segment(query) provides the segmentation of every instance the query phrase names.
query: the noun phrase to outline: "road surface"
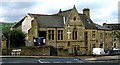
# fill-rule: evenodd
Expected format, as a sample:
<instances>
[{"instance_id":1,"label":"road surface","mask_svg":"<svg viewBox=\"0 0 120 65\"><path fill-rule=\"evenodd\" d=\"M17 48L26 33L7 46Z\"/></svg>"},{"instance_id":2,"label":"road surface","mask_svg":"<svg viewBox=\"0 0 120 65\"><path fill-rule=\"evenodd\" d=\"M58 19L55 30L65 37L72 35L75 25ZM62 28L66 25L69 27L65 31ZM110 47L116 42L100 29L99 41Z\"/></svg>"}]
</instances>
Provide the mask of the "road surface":
<instances>
[{"instance_id":1,"label":"road surface","mask_svg":"<svg viewBox=\"0 0 120 65\"><path fill-rule=\"evenodd\" d=\"M116 63L120 62L120 60L114 60L110 61L112 60L108 61L95 61L85 60L81 60L77 58L4 58L0 59L1 60L3 61L1 62L0 63Z\"/></svg>"}]
</instances>

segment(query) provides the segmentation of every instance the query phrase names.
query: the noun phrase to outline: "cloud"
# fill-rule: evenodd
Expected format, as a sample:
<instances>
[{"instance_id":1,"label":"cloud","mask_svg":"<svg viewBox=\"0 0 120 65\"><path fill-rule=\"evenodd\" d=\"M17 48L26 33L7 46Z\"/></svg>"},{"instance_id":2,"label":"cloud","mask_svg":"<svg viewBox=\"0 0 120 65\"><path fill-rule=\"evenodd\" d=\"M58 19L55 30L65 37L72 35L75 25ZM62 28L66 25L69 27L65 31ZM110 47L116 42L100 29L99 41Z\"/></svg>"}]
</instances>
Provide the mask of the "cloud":
<instances>
[{"instance_id":1,"label":"cloud","mask_svg":"<svg viewBox=\"0 0 120 65\"><path fill-rule=\"evenodd\" d=\"M27 14L30 9L34 6L35 2L2 2L1 8L0 11L1 12L3 13L0 13L0 18L4 18L4 21L13 22L18 21L18 19L19 19Z\"/></svg>"},{"instance_id":2,"label":"cloud","mask_svg":"<svg viewBox=\"0 0 120 65\"><path fill-rule=\"evenodd\" d=\"M103 0L105 1L97 0L68 0L70 1L66 0L49 0L51 1L45 0L35 0L37 1L31 0L14 0L8 1L10 0L5 0L2 2L2 6L0 5L1 8L0 11L1 12L3 13L0 13L0 19L4 19L4 21L8 21L11 22L16 21L14 22L18 21L28 13L32 13L51 14L56 13L60 10L59 9L65 10L69 9L73 7L73 5L76 5L76 7L78 11L78 12L82 13L82 9L86 7L90 8L91 13L91 17L94 22L100 24L104 23L104 21L105 23L107 19L108 23L117 22L118 14L117 16L118 12L118 0Z\"/></svg>"},{"instance_id":3,"label":"cloud","mask_svg":"<svg viewBox=\"0 0 120 65\"><path fill-rule=\"evenodd\" d=\"M112 1L112 0L109 1L107 2L107 1L106 2L103 1L104 2L104 5L102 5L103 3L102 2L98 4L101 4L101 7L98 8L94 8L92 9L91 14L92 14L91 17L93 19L93 21L102 25L102 23L105 23L106 22L106 23L118 23L118 0L115 1ZM93 15L93 16L92 16Z\"/></svg>"},{"instance_id":4,"label":"cloud","mask_svg":"<svg viewBox=\"0 0 120 65\"><path fill-rule=\"evenodd\" d=\"M0 22L4 21L4 18L0 18Z\"/></svg>"},{"instance_id":5,"label":"cloud","mask_svg":"<svg viewBox=\"0 0 120 65\"><path fill-rule=\"evenodd\" d=\"M8 9L12 9L10 8L15 9L22 9L31 7L35 5L35 2L2 2L2 7Z\"/></svg>"}]
</instances>

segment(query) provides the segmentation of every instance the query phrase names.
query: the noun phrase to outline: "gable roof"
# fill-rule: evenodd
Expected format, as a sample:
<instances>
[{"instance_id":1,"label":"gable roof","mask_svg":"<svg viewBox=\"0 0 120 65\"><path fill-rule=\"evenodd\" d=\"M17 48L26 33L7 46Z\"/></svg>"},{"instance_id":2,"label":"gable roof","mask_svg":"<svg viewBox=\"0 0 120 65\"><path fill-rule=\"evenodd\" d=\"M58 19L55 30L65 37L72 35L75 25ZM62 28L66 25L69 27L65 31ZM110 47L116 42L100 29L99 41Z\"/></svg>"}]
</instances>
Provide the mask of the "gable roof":
<instances>
[{"instance_id":1,"label":"gable roof","mask_svg":"<svg viewBox=\"0 0 120 65\"><path fill-rule=\"evenodd\" d=\"M30 16L36 18L37 22L38 20L39 27L47 27L45 28L52 27L64 27L64 24L63 17L69 18L68 17L70 14L72 10L73 9L67 9L69 10L61 11L61 9L58 13L50 15L44 14L29 14ZM79 13L79 16L85 27L85 29L101 29L108 30L109 28L104 27L97 24L93 23L93 21L84 14Z\"/></svg>"},{"instance_id":2,"label":"gable roof","mask_svg":"<svg viewBox=\"0 0 120 65\"><path fill-rule=\"evenodd\" d=\"M62 12L60 8L60 11L58 13L50 15L46 14L33 14L29 13L27 14L31 17L34 17L34 20L35 18L38 23L39 27L43 27L47 28L52 27L62 27L63 29L64 25L64 21L63 17L68 18L70 14L73 9L70 9L63 11ZM110 28L103 27L97 24L93 23L93 21L84 14L78 13L81 20L85 27L85 29L102 29L107 30ZM21 24L21 23L25 18L25 16L22 20L17 23L18 24L13 27L15 27ZM66 18L65 20L67 20Z\"/></svg>"},{"instance_id":3,"label":"gable roof","mask_svg":"<svg viewBox=\"0 0 120 65\"><path fill-rule=\"evenodd\" d=\"M59 27L57 28L61 27L60 28L64 27L64 25L63 16L67 18L72 10L73 9L68 9L70 10L61 11L55 14L50 15L42 14L30 14L30 13L28 14L32 17L35 17L38 22L40 28L41 27Z\"/></svg>"},{"instance_id":4,"label":"gable roof","mask_svg":"<svg viewBox=\"0 0 120 65\"><path fill-rule=\"evenodd\" d=\"M67 9L69 10L61 11L56 15L67 17L66 18L70 15L70 14L72 10L73 9Z\"/></svg>"},{"instance_id":5,"label":"gable roof","mask_svg":"<svg viewBox=\"0 0 120 65\"><path fill-rule=\"evenodd\" d=\"M22 23L26 17L26 15L24 18L19 21L19 22L12 26L12 28L16 28L20 26L21 24L22 26Z\"/></svg>"}]
</instances>

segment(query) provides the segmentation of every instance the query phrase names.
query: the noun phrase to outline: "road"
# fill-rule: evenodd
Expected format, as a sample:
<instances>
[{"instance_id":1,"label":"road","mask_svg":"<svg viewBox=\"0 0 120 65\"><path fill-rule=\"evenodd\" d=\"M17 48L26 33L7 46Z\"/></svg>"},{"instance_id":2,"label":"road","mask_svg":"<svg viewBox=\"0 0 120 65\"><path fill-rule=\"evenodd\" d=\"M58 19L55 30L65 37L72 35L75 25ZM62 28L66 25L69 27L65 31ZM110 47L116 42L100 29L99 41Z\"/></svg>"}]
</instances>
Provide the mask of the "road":
<instances>
[{"instance_id":1,"label":"road","mask_svg":"<svg viewBox=\"0 0 120 65\"><path fill-rule=\"evenodd\" d=\"M118 61L120 62L120 60L116 60L110 61L91 61L85 60L81 60L77 58L2 58L2 62L0 63L118 63Z\"/></svg>"},{"instance_id":2,"label":"road","mask_svg":"<svg viewBox=\"0 0 120 65\"><path fill-rule=\"evenodd\" d=\"M2 63L38 63L39 58L2 58Z\"/></svg>"}]
</instances>

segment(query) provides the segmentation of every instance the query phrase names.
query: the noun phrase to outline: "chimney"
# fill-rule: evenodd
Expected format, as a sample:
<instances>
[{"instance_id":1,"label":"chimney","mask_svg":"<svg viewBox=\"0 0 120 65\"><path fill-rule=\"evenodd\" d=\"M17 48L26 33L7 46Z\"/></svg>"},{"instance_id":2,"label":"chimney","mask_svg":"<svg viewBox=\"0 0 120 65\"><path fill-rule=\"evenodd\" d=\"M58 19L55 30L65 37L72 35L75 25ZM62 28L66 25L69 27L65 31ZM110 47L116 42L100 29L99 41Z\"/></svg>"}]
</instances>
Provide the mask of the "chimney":
<instances>
[{"instance_id":1,"label":"chimney","mask_svg":"<svg viewBox=\"0 0 120 65\"><path fill-rule=\"evenodd\" d=\"M83 14L85 14L89 19L90 17L90 9L88 8L84 8L83 10Z\"/></svg>"}]
</instances>

